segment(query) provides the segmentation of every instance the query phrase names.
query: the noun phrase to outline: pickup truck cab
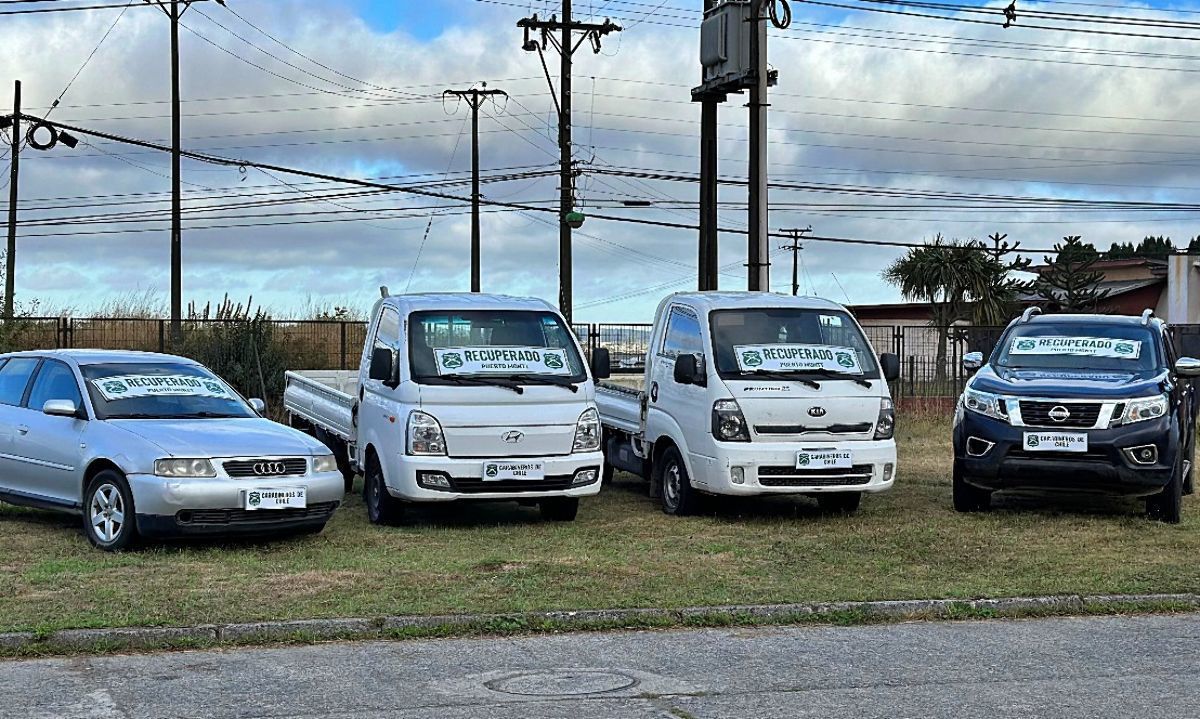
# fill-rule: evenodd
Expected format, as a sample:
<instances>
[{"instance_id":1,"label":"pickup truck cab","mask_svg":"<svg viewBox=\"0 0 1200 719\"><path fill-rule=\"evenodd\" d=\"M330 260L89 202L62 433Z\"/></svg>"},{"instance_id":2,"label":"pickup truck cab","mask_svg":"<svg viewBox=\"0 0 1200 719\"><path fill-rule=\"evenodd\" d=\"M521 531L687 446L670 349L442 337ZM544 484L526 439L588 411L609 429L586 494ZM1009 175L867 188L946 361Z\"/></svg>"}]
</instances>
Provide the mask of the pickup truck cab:
<instances>
[{"instance_id":1,"label":"pickup truck cab","mask_svg":"<svg viewBox=\"0 0 1200 719\"><path fill-rule=\"evenodd\" d=\"M296 371L286 373L285 406L295 425L312 429L342 460L347 472L362 470L369 519L375 523L391 523L402 517L403 503L502 500L537 503L546 519L566 522L575 518L580 498L600 492L603 460L594 384L575 337L561 315L543 300L479 294L419 294L384 297L374 307L358 372Z\"/></svg>"},{"instance_id":2,"label":"pickup truck cab","mask_svg":"<svg viewBox=\"0 0 1200 719\"><path fill-rule=\"evenodd\" d=\"M855 319L840 305L823 299L748 292L677 293L664 299L657 311L645 365L643 391L604 383L597 393L608 463L651 480L651 495L660 497L665 513L682 516L695 510L701 494L741 496L795 494L814 496L826 511L856 511L863 493L887 491L895 480L894 412L886 380L898 376L899 362L895 355L876 356Z\"/></svg>"},{"instance_id":3,"label":"pickup truck cab","mask_svg":"<svg viewBox=\"0 0 1200 719\"><path fill-rule=\"evenodd\" d=\"M1145 498L1149 515L1172 524L1180 520L1182 495L1191 493L1196 432L1197 396L1190 379L1200 375L1200 360L1176 357L1168 326L1148 310L1140 317L1103 315L1044 315L1032 307L1006 328L986 365L980 352L964 356L964 367L974 373L957 405L954 423L953 504L959 512L988 510L993 491L1100 493Z\"/></svg>"}]
</instances>

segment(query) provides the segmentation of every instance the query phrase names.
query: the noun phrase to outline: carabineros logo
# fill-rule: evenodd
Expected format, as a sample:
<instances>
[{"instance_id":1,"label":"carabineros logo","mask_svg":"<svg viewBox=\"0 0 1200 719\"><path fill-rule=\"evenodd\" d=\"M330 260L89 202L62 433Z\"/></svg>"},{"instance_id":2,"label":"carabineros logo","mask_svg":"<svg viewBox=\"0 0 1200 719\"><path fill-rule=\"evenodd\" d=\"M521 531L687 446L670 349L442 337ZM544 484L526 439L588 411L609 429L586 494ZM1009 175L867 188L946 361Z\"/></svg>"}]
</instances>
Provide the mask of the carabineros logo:
<instances>
[{"instance_id":1,"label":"carabineros logo","mask_svg":"<svg viewBox=\"0 0 1200 719\"><path fill-rule=\"evenodd\" d=\"M1018 350L1026 351L1030 351L1036 348L1036 342L1033 340L1024 339L1022 340L1018 340L1017 345L1016 344Z\"/></svg>"},{"instance_id":2,"label":"carabineros logo","mask_svg":"<svg viewBox=\"0 0 1200 719\"><path fill-rule=\"evenodd\" d=\"M1026 440L1026 444L1028 447L1035 448L1040 446L1040 441L1038 437L1034 435L1029 435Z\"/></svg>"},{"instance_id":3,"label":"carabineros logo","mask_svg":"<svg viewBox=\"0 0 1200 719\"><path fill-rule=\"evenodd\" d=\"M115 395L123 394L128 391L128 387L123 382L117 381L108 381L103 383L104 388L107 393Z\"/></svg>"},{"instance_id":4,"label":"carabineros logo","mask_svg":"<svg viewBox=\"0 0 1200 719\"><path fill-rule=\"evenodd\" d=\"M485 472L488 477L495 477L499 474L499 469L497 465L493 464L488 464L485 469Z\"/></svg>"},{"instance_id":5,"label":"carabineros logo","mask_svg":"<svg viewBox=\"0 0 1200 719\"><path fill-rule=\"evenodd\" d=\"M763 359L761 353L755 350L749 350L742 352L742 360L744 365L748 367L757 367L763 365Z\"/></svg>"},{"instance_id":6,"label":"carabineros logo","mask_svg":"<svg viewBox=\"0 0 1200 719\"><path fill-rule=\"evenodd\" d=\"M248 496L248 504L253 507L261 506L262 499L259 492L251 492Z\"/></svg>"},{"instance_id":7,"label":"carabineros logo","mask_svg":"<svg viewBox=\"0 0 1200 719\"><path fill-rule=\"evenodd\" d=\"M562 357L560 355L553 353L545 353L543 356L543 361L546 366L552 369L561 369L564 365Z\"/></svg>"},{"instance_id":8,"label":"carabineros logo","mask_svg":"<svg viewBox=\"0 0 1200 719\"><path fill-rule=\"evenodd\" d=\"M806 453L802 453L798 455L797 463L799 467L804 467L810 465L811 461L811 456Z\"/></svg>"},{"instance_id":9,"label":"carabineros logo","mask_svg":"<svg viewBox=\"0 0 1200 719\"><path fill-rule=\"evenodd\" d=\"M204 381L203 384L206 389L210 392L216 394L224 394L224 388L219 384L215 382L211 381Z\"/></svg>"},{"instance_id":10,"label":"carabineros logo","mask_svg":"<svg viewBox=\"0 0 1200 719\"><path fill-rule=\"evenodd\" d=\"M447 369L456 369L461 367L465 364L461 353L454 352L443 354L441 362L443 367Z\"/></svg>"},{"instance_id":11,"label":"carabineros logo","mask_svg":"<svg viewBox=\"0 0 1200 719\"><path fill-rule=\"evenodd\" d=\"M1135 350L1134 345L1128 342L1117 342L1114 347L1114 351L1119 354L1125 355L1129 355L1133 354Z\"/></svg>"},{"instance_id":12,"label":"carabineros logo","mask_svg":"<svg viewBox=\"0 0 1200 719\"><path fill-rule=\"evenodd\" d=\"M836 356L836 360L839 365L846 368L851 368L855 365L854 359L848 352L839 352Z\"/></svg>"}]
</instances>

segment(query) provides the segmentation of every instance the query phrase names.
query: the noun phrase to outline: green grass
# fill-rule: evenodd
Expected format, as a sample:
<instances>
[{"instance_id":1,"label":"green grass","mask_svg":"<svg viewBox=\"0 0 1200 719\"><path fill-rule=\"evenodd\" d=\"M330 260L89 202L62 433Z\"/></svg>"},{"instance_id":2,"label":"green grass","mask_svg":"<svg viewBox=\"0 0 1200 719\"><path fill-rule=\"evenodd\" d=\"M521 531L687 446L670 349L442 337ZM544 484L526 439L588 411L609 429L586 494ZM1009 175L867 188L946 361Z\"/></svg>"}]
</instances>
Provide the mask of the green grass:
<instances>
[{"instance_id":1,"label":"green grass","mask_svg":"<svg viewBox=\"0 0 1200 719\"><path fill-rule=\"evenodd\" d=\"M77 529L78 519L7 506L0 507L0 630L47 632L61 628L220 623L261 620L403 614L498 613L567 609L655 607L920 598L964 598L1064 594L1192 592L1200 588L1200 503L1188 498L1183 525L1167 526L1144 519L1139 502L1006 500L997 512L961 516L950 509L948 426L942 420L902 422L900 477L892 492L865 498L860 513L850 518L821 515L810 499L721 502L718 511L684 520L666 517L646 495L644 483L627 475L583 505L576 523L542 523L535 509L506 504L426 509L404 527L382 528L368 525L360 498L350 498L322 535L273 543L169 544L111 556L91 549Z\"/></svg>"}]
</instances>

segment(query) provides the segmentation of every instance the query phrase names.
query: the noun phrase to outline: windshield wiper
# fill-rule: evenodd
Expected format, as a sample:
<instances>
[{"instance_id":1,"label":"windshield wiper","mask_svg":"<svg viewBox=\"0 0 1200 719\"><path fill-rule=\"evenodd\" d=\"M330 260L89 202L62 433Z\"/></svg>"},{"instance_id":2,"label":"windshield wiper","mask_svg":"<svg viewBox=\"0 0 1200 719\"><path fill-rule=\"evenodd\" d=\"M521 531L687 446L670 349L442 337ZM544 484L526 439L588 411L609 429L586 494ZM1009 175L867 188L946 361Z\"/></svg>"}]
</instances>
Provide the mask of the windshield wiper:
<instances>
[{"instance_id":1,"label":"windshield wiper","mask_svg":"<svg viewBox=\"0 0 1200 719\"><path fill-rule=\"evenodd\" d=\"M545 385L549 385L561 387L568 389L574 393L578 393L578 385L566 379L553 375L529 374L516 374L508 376L510 379L527 384Z\"/></svg>"},{"instance_id":2,"label":"windshield wiper","mask_svg":"<svg viewBox=\"0 0 1200 719\"><path fill-rule=\"evenodd\" d=\"M166 418L162 415L142 413L127 413L123 414L111 414L106 416L105 419L162 419Z\"/></svg>"},{"instance_id":3,"label":"windshield wiper","mask_svg":"<svg viewBox=\"0 0 1200 719\"><path fill-rule=\"evenodd\" d=\"M740 373L744 375L767 376L790 379L801 383L814 389L819 390L822 386L817 382L798 375L802 373L791 371L776 371L770 370L757 369L753 370L745 370ZM808 372L803 373L808 375Z\"/></svg>"},{"instance_id":4,"label":"windshield wiper","mask_svg":"<svg viewBox=\"0 0 1200 719\"><path fill-rule=\"evenodd\" d=\"M524 389L518 384L503 378L493 377L453 375L440 375L436 376L422 377L422 379L431 379L461 386L496 386L508 389L518 394L524 394Z\"/></svg>"},{"instance_id":5,"label":"windshield wiper","mask_svg":"<svg viewBox=\"0 0 1200 719\"><path fill-rule=\"evenodd\" d=\"M804 371L809 374L815 374L827 379L849 379L864 387L869 389L873 386L871 382L863 378L861 374L845 373L844 373L821 368L817 369L809 370Z\"/></svg>"}]
</instances>

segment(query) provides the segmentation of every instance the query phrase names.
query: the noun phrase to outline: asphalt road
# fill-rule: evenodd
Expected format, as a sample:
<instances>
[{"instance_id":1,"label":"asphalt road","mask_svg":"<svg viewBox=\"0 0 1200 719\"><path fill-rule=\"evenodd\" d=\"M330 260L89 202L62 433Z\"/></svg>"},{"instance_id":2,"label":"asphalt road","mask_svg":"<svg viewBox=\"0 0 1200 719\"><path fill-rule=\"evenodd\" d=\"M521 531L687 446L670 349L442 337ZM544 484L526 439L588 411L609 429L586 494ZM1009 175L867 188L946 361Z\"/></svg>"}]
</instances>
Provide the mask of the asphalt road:
<instances>
[{"instance_id":1,"label":"asphalt road","mask_svg":"<svg viewBox=\"0 0 1200 719\"><path fill-rule=\"evenodd\" d=\"M848 628L784 628L578 634L521 638L348 643L313 646L0 662L0 716L28 719L236 718L352 719L569 717L575 719L690 718L694 717L949 718L1200 717L1200 615L910 624Z\"/></svg>"}]
</instances>

